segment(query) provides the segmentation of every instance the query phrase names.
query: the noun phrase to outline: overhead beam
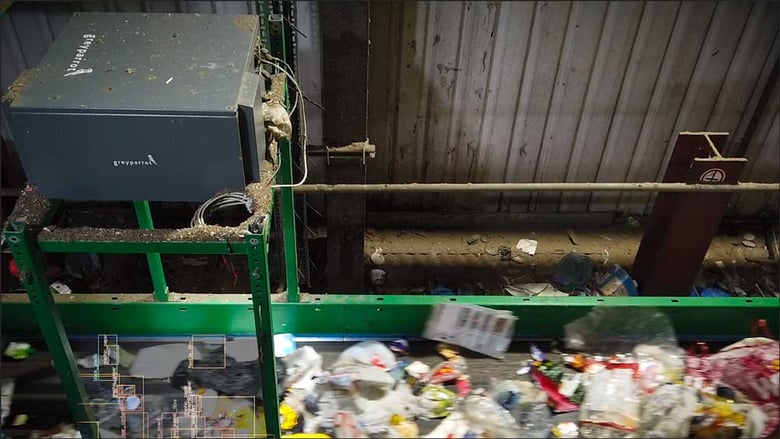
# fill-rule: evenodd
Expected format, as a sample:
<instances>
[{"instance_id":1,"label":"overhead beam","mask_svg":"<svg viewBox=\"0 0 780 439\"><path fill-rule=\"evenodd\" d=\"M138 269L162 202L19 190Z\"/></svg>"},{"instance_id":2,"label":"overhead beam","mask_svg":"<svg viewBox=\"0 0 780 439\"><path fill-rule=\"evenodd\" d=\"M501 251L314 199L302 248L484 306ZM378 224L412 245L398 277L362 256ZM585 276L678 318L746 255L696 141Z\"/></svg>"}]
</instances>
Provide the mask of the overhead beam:
<instances>
[{"instance_id":1,"label":"overhead beam","mask_svg":"<svg viewBox=\"0 0 780 439\"><path fill-rule=\"evenodd\" d=\"M303 185L295 188L296 193L331 193L422 192L478 192L547 191L597 192L604 191L651 192L760 192L764 191L773 192L780 191L780 183L744 183L719 185L699 184L642 182L643 183L419 183L397 184L315 184Z\"/></svg>"}]
</instances>

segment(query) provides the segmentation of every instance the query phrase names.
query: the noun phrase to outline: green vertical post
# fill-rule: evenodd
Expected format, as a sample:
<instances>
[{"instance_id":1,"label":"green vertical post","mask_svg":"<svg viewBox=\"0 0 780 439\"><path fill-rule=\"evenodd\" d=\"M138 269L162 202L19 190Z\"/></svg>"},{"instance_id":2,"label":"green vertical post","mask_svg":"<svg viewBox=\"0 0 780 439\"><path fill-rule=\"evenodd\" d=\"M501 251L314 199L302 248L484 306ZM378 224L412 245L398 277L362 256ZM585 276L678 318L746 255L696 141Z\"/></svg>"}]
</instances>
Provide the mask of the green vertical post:
<instances>
[{"instance_id":1,"label":"green vertical post","mask_svg":"<svg viewBox=\"0 0 780 439\"><path fill-rule=\"evenodd\" d=\"M259 18L260 24L260 35L261 41L265 46L270 46L269 23L267 22L268 16L271 13L271 9L268 1L255 0L256 12Z\"/></svg>"},{"instance_id":2,"label":"green vertical post","mask_svg":"<svg viewBox=\"0 0 780 439\"><path fill-rule=\"evenodd\" d=\"M295 222L295 209L293 188L284 186L281 190L281 200L283 235L285 254L285 265L288 302L299 302L299 297L297 245ZM279 181L280 185L289 185L293 184L292 163L292 149L290 139L281 139L279 143L280 160ZM285 36L285 28L284 23L280 16L274 16L274 22L269 26L271 30L271 51L274 56L286 61ZM289 100L288 91L286 87L285 92L286 103L289 109Z\"/></svg>"},{"instance_id":3,"label":"green vertical post","mask_svg":"<svg viewBox=\"0 0 780 439\"><path fill-rule=\"evenodd\" d=\"M154 289L153 295L156 301L164 302L168 301L168 288L166 282L161 258L159 253L147 253L146 256ZM146 230L150 230L154 228L152 217L148 201L135 201L134 204L137 220L140 228Z\"/></svg>"},{"instance_id":4,"label":"green vertical post","mask_svg":"<svg viewBox=\"0 0 780 439\"><path fill-rule=\"evenodd\" d=\"M26 290L35 316L52 358L66 396L69 407L83 438L99 438L97 424L87 404L88 400L83 382L57 307L54 302L45 274L41 253L24 222L17 222L10 225L5 235L11 251L20 271L20 277Z\"/></svg>"},{"instance_id":5,"label":"green vertical post","mask_svg":"<svg viewBox=\"0 0 780 439\"><path fill-rule=\"evenodd\" d=\"M279 395L277 385L276 364L275 364L273 332L267 246L267 223L264 223L263 234L246 234L248 264L256 335L257 339L260 365L263 402L267 437L277 438L281 437L279 410Z\"/></svg>"},{"instance_id":6,"label":"green vertical post","mask_svg":"<svg viewBox=\"0 0 780 439\"><path fill-rule=\"evenodd\" d=\"M299 291L297 265L298 264L297 251L297 244L295 222L295 210L293 188L289 187L285 187L281 189L281 200L283 235L284 244L287 296L287 302L299 302ZM289 140L283 139L280 143L280 152L281 156L280 165L280 179L282 184L292 184L292 165L291 146Z\"/></svg>"}]
</instances>

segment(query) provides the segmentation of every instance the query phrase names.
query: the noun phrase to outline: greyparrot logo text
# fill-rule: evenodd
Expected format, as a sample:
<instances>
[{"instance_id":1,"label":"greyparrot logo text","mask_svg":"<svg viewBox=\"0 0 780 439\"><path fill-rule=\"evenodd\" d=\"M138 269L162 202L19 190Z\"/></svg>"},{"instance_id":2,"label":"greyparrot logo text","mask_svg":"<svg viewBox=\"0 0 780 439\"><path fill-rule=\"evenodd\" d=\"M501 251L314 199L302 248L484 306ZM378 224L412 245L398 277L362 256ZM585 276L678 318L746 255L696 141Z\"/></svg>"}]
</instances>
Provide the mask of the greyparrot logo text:
<instances>
[{"instance_id":1,"label":"greyparrot logo text","mask_svg":"<svg viewBox=\"0 0 780 439\"><path fill-rule=\"evenodd\" d=\"M67 73L63 76L70 76L82 73L91 73L92 69L80 69L79 67L81 62L84 58L88 50L97 36L93 34L85 34L81 37L85 40L78 47L74 56L74 57L66 70Z\"/></svg>"},{"instance_id":2,"label":"greyparrot logo text","mask_svg":"<svg viewBox=\"0 0 780 439\"><path fill-rule=\"evenodd\" d=\"M157 163L151 154L148 154L146 160L114 160L113 163L114 167L125 166L125 167L144 166L157 166Z\"/></svg>"}]
</instances>

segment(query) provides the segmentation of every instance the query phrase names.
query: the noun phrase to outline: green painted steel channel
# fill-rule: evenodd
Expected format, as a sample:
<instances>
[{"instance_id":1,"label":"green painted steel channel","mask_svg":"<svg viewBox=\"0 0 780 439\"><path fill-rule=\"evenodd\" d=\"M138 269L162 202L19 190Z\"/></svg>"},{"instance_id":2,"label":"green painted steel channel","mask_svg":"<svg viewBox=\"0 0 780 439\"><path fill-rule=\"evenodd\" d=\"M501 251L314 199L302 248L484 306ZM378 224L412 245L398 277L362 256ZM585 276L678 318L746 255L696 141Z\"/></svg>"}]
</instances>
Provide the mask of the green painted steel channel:
<instances>
[{"instance_id":1,"label":"green painted steel channel","mask_svg":"<svg viewBox=\"0 0 780 439\"><path fill-rule=\"evenodd\" d=\"M751 324L757 319L765 319L777 335L779 324L780 298L710 298L618 297L607 298L585 297L531 298L488 296L374 296L325 295L307 297L307 303L273 303L272 308L274 333L292 333L298 335L320 335L343 336L378 335L419 336L434 303L470 303L511 311L518 317L516 332L517 338L555 338L563 336L563 325L586 314L596 306L627 307L655 307L669 316L680 338L727 341L734 340L750 335ZM90 334L108 332L126 335L186 335L194 333L251 334L255 332L251 296L245 301L198 303L164 303L142 302L127 303L95 302L61 303L57 305L68 334ZM3 327L8 332L35 333L38 327L30 305L21 303L3 303Z\"/></svg>"},{"instance_id":2,"label":"green painted steel channel","mask_svg":"<svg viewBox=\"0 0 780 439\"><path fill-rule=\"evenodd\" d=\"M292 158L292 145L289 139L281 139L279 143L280 163L279 178L280 184L286 186L281 188L281 201L282 227L284 247L285 275L288 298L289 302L299 302L299 296L297 246L295 223L295 209L293 188L289 185L293 185ZM271 50L274 56L288 63L285 42L285 23L281 21L269 31ZM285 86L285 106L290 109L289 87Z\"/></svg>"},{"instance_id":3,"label":"green painted steel channel","mask_svg":"<svg viewBox=\"0 0 780 439\"><path fill-rule=\"evenodd\" d=\"M165 278L164 270L161 258L159 253L147 253L146 256L151 278L153 284L154 296L156 301L164 302L168 300L168 289ZM138 223L141 230L150 230L154 228L149 201L134 201L134 206Z\"/></svg>"},{"instance_id":4,"label":"green painted steel channel","mask_svg":"<svg viewBox=\"0 0 780 439\"><path fill-rule=\"evenodd\" d=\"M80 373L63 325L59 306L57 306L45 275L42 255L38 250L31 232L24 223L14 222L3 232L20 271L20 278L25 288L29 301L26 310L29 314L34 330L44 337L62 386L70 409L82 437L90 439L99 437L91 408L82 402L87 400L84 383L79 379ZM9 310L4 307L2 316L8 318Z\"/></svg>"}]
</instances>

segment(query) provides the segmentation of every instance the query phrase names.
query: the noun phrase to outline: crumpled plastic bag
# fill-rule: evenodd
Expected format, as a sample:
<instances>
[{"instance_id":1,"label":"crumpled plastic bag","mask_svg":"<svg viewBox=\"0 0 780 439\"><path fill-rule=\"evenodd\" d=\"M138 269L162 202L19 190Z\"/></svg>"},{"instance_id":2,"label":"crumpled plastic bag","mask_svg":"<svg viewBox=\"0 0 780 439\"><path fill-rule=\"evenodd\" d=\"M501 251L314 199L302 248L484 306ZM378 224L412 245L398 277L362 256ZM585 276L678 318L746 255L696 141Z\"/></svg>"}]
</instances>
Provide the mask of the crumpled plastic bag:
<instances>
[{"instance_id":1,"label":"crumpled plastic bag","mask_svg":"<svg viewBox=\"0 0 780 439\"><path fill-rule=\"evenodd\" d=\"M603 437L606 433L610 437L633 437L638 430L640 414L640 401L641 391L638 380L638 363L606 363L604 364L594 364L588 367L586 374L586 392L580 411L581 437Z\"/></svg>"},{"instance_id":2,"label":"crumpled plastic bag","mask_svg":"<svg viewBox=\"0 0 780 439\"><path fill-rule=\"evenodd\" d=\"M473 395L466 398L463 403L463 411L472 431L477 431L488 437L502 438L523 437L521 428L510 412L503 408L492 399L481 396Z\"/></svg>"},{"instance_id":3,"label":"crumpled plastic bag","mask_svg":"<svg viewBox=\"0 0 780 439\"><path fill-rule=\"evenodd\" d=\"M667 384L659 387L651 394L645 396L642 401L639 432L642 438L678 438L683 439L688 437L690 430L691 420L697 407L697 394L694 388L676 384Z\"/></svg>"},{"instance_id":4,"label":"crumpled plastic bag","mask_svg":"<svg viewBox=\"0 0 780 439\"><path fill-rule=\"evenodd\" d=\"M303 346L295 351L291 354L281 359L281 363L285 366L285 372L282 387L294 387L306 390L312 390L315 384L314 378L322 375L322 357L310 346Z\"/></svg>"},{"instance_id":5,"label":"crumpled plastic bag","mask_svg":"<svg viewBox=\"0 0 780 439\"><path fill-rule=\"evenodd\" d=\"M681 383L685 369L685 351L678 347L649 345L645 344L640 344L635 347L633 351L634 356L639 364L640 384L642 389L647 393L651 393L659 386L668 383Z\"/></svg>"},{"instance_id":6,"label":"crumpled plastic bag","mask_svg":"<svg viewBox=\"0 0 780 439\"><path fill-rule=\"evenodd\" d=\"M550 432L554 425L554 422L551 416L550 411L546 404L543 402L539 403L527 404L520 407L513 411L513 415L517 421L521 434L516 437L531 438L545 438L549 437Z\"/></svg>"},{"instance_id":7,"label":"crumpled plastic bag","mask_svg":"<svg viewBox=\"0 0 780 439\"><path fill-rule=\"evenodd\" d=\"M292 132L292 126L289 114L282 104L275 102L263 102L262 107L263 118L267 129L277 138L289 138Z\"/></svg>"},{"instance_id":8,"label":"crumpled plastic bag","mask_svg":"<svg viewBox=\"0 0 780 439\"><path fill-rule=\"evenodd\" d=\"M341 352L334 366L335 367L341 363L350 359L368 365L372 365L387 370L392 369L396 362L395 354L384 344L376 341L363 341L352 346Z\"/></svg>"},{"instance_id":9,"label":"crumpled plastic bag","mask_svg":"<svg viewBox=\"0 0 780 439\"><path fill-rule=\"evenodd\" d=\"M636 345L643 344L664 347L677 348L678 344L674 328L668 316L654 308L636 307L596 307L588 314L564 326L566 348L586 353L607 355L628 353L632 351Z\"/></svg>"},{"instance_id":10,"label":"crumpled plastic bag","mask_svg":"<svg viewBox=\"0 0 780 439\"><path fill-rule=\"evenodd\" d=\"M778 341L763 337L753 337L744 339L721 350L709 358L711 378L717 385L724 385L732 388L742 393L746 399L757 406L767 417L762 435L767 436L776 431L780 423L780 345Z\"/></svg>"},{"instance_id":11,"label":"crumpled plastic bag","mask_svg":"<svg viewBox=\"0 0 780 439\"><path fill-rule=\"evenodd\" d=\"M239 396L252 395L256 397L258 402L262 402L262 390L261 373L259 362L255 361L239 362L233 358L220 353L204 353L203 359L192 362L192 368L188 360L181 361L169 380L174 387L183 387L189 383L200 387L213 389L222 394ZM277 359L278 381L281 381L284 374L284 365Z\"/></svg>"},{"instance_id":12,"label":"crumpled plastic bag","mask_svg":"<svg viewBox=\"0 0 780 439\"><path fill-rule=\"evenodd\" d=\"M395 378L386 371L378 367L367 364L351 359L346 359L338 362L331 371L330 380L332 384L339 388L347 389L356 384L368 386L376 386L382 388L389 388L396 384Z\"/></svg>"}]
</instances>

